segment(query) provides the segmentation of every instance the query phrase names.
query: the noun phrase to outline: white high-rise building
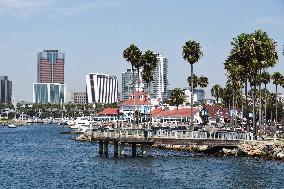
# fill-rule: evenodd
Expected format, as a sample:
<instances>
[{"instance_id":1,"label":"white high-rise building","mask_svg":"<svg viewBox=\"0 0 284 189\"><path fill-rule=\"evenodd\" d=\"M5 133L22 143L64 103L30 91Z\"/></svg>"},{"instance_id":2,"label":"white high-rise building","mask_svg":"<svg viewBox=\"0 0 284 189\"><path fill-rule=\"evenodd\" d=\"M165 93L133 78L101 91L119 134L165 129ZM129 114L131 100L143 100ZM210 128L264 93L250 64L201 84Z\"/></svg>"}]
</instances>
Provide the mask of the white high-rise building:
<instances>
[{"instance_id":1,"label":"white high-rise building","mask_svg":"<svg viewBox=\"0 0 284 189\"><path fill-rule=\"evenodd\" d=\"M87 99L87 103L101 103L105 104L114 103L118 102L118 81L116 76L111 76L107 74L91 73L89 73L86 77L86 85Z\"/></svg>"},{"instance_id":2,"label":"white high-rise building","mask_svg":"<svg viewBox=\"0 0 284 189\"><path fill-rule=\"evenodd\" d=\"M168 94L168 84L169 86L168 79L168 59L160 54L156 54L156 56L158 60L157 66L154 71L154 79L151 83L151 98L158 98L162 100L164 100L168 99L169 95Z\"/></svg>"}]
</instances>

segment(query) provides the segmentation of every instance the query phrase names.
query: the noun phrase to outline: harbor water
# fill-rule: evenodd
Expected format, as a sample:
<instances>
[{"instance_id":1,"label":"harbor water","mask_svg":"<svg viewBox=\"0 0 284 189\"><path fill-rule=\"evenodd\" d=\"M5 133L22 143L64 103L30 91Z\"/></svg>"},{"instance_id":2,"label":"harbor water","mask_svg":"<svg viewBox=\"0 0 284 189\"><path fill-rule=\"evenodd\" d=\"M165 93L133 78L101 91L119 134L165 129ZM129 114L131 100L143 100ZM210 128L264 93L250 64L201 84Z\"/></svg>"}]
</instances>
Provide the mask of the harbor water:
<instances>
[{"instance_id":1,"label":"harbor water","mask_svg":"<svg viewBox=\"0 0 284 189\"><path fill-rule=\"evenodd\" d=\"M34 126L25 126L14 128L0 127L0 177L1 183L0 188L93 188L274 188L283 188L284 184L284 162L241 157L211 157L200 154L194 154L185 152L169 151L154 149L149 149L147 158L128 156L122 159L120 158L116 159L111 156L112 152L110 147L110 157L103 157L98 155L98 145L93 143L83 142L77 142L71 139L76 135L59 134L63 127L56 125L38 125ZM131 154L129 149L126 148L126 153Z\"/></svg>"}]
</instances>

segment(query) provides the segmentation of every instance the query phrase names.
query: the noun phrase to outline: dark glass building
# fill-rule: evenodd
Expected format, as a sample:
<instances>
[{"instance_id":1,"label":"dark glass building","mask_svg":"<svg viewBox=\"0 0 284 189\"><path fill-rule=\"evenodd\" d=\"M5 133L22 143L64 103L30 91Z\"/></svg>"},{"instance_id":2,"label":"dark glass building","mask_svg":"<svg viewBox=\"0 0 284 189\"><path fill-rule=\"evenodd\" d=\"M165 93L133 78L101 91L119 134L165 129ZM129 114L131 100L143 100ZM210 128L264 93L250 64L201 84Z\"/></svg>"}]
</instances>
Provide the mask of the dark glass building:
<instances>
[{"instance_id":1,"label":"dark glass building","mask_svg":"<svg viewBox=\"0 0 284 189\"><path fill-rule=\"evenodd\" d=\"M8 80L8 76L0 76L0 103L11 103L12 101L12 81L10 81Z\"/></svg>"}]
</instances>

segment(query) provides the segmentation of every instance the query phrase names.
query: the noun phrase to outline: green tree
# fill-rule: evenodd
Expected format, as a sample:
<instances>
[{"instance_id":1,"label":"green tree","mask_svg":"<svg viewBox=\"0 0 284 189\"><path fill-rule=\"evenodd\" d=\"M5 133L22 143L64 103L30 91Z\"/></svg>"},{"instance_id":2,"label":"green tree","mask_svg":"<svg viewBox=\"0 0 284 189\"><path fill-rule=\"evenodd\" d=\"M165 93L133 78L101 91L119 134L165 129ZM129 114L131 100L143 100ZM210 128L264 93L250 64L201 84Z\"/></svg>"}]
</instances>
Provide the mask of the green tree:
<instances>
[{"instance_id":1,"label":"green tree","mask_svg":"<svg viewBox=\"0 0 284 189\"><path fill-rule=\"evenodd\" d=\"M266 93L267 89L267 84L270 83L270 77L271 77L269 73L266 71L265 71L261 73L261 81L264 85L264 92L265 90L264 97L264 104L265 102L264 108L265 108L264 112L265 122L265 126L267 123L267 91Z\"/></svg>"},{"instance_id":2,"label":"green tree","mask_svg":"<svg viewBox=\"0 0 284 189\"><path fill-rule=\"evenodd\" d=\"M193 94L193 64L197 63L199 60L203 55L200 44L198 42L191 40L190 40L186 42L182 48L182 53L183 59L187 61L191 66L191 76L190 74L191 80L191 91ZM193 95L191 95L191 112L194 112L193 111ZM193 129L193 114L191 113L191 129Z\"/></svg>"},{"instance_id":3,"label":"green tree","mask_svg":"<svg viewBox=\"0 0 284 189\"><path fill-rule=\"evenodd\" d=\"M218 105L219 99L222 95L223 90L221 86L218 84L217 84L213 86L211 90L211 95L216 98L217 103Z\"/></svg>"},{"instance_id":4,"label":"green tree","mask_svg":"<svg viewBox=\"0 0 284 189\"><path fill-rule=\"evenodd\" d=\"M178 110L179 105L184 103L186 98L184 91L179 88L175 88L171 93L171 97L170 100L171 104L177 107L177 112Z\"/></svg>"},{"instance_id":5,"label":"green tree","mask_svg":"<svg viewBox=\"0 0 284 189\"><path fill-rule=\"evenodd\" d=\"M277 105L278 107L278 85L281 85L282 84L284 79L283 75L279 72L276 72L272 74L273 84L275 84L275 88L276 90L275 95L276 93L275 100L276 112L275 121L277 124L278 120L278 113L277 115L278 110Z\"/></svg>"},{"instance_id":6,"label":"green tree","mask_svg":"<svg viewBox=\"0 0 284 189\"><path fill-rule=\"evenodd\" d=\"M237 37L233 39L232 45L233 47L231 51L229 56L230 64L234 64L237 66L247 67L249 68L245 71L249 71L250 76L249 78L252 85L255 92L257 83L260 87L260 80L258 75L260 75L262 70L273 66L277 63L278 57L276 51L276 43L273 39L269 38L267 34L260 30L258 30L251 34L242 34ZM253 94L253 121L254 135L256 139L256 121L255 116L256 96L257 95Z\"/></svg>"},{"instance_id":7,"label":"green tree","mask_svg":"<svg viewBox=\"0 0 284 189\"><path fill-rule=\"evenodd\" d=\"M137 68L138 74L138 80L139 80L139 70L142 65L141 62L142 62L141 59L142 53L140 49L136 46L133 44L130 45L130 46L123 51L123 58L125 58L127 62L129 62L130 63L132 67L133 79L133 102L135 107L135 82L135 77L134 68ZM139 81L138 81L138 85L139 85Z\"/></svg>"},{"instance_id":8,"label":"green tree","mask_svg":"<svg viewBox=\"0 0 284 189\"><path fill-rule=\"evenodd\" d=\"M151 83L154 79L153 75L154 71L157 66L158 60L156 56L151 50L147 50L142 56L143 66L142 77L143 81L145 81L147 85L148 91L148 95L150 99L150 114L149 112L150 119L151 121L151 99L150 88Z\"/></svg>"}]
</instances>

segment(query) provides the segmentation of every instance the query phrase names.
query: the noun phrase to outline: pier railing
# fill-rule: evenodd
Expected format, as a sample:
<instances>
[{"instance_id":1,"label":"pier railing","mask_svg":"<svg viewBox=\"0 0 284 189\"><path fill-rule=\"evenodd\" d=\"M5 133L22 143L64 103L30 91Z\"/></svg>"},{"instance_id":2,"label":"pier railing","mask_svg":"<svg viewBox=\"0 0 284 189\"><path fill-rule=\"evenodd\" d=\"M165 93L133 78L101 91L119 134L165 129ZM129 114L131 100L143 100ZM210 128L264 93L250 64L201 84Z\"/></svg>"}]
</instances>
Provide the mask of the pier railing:
<instances>
[{"instance_id":1,"label":"pier railing","mask_svg":"<svg viewBox=\"0 0 284 189\"><path fill-rule=\"evenodd\" d=\"M92 138L102 138L121 139L138 138L143 139L147 138L148 139L162 138L169 139L205 139L210 140L208 139L215 140L253 140L253 133L247 132L240 132L218 131L214 131L210 132L206 131L198 131L176 130L149 130L147 131L139 129L117 129L113 130L107 129L109 130L94 130L90 133L88 134L92 135Z\"/></svg>"}]
</instances>

